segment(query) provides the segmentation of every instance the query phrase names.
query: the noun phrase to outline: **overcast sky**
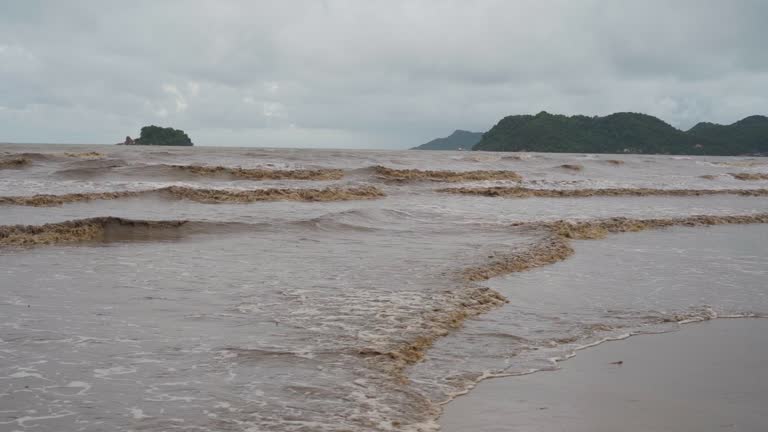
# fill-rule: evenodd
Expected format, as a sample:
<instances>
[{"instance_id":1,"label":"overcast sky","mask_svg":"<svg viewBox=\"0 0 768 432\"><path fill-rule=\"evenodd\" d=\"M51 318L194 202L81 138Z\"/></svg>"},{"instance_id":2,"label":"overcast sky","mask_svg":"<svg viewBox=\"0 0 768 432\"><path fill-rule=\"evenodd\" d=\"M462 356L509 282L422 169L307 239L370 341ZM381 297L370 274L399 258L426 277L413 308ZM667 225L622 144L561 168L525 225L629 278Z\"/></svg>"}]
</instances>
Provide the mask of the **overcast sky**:
<instances>
[{"instance_id":1,"label":"overcast sky","mask_svg":"<svg viewBox=\"0 0 768 432\"><path fill-rule=\"evenodd\" d=\"M618 111L638 111L655 115L679 128L688 128L700 121L730 123L750 114L768 114L768 1L707 0L685 1L590 1L343 0L271 1L30 1L0 0L0 142L114 143L129 135L136 136L142 125L155 124L185 129L197 145L406 148L459 129L486 131L505 115L540 112L603 115Z\"/></svg>"}]
</instances>

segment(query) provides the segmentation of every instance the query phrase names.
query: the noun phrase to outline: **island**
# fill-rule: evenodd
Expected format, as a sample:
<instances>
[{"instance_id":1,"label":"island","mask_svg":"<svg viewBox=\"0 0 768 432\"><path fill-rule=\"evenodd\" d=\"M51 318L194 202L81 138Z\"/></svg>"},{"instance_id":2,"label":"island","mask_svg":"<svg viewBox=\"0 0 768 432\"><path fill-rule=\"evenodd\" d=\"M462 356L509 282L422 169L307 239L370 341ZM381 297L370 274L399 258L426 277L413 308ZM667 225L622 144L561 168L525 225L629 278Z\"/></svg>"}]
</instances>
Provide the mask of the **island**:
<instances>
[{"instance_id":1,"label":"island","mask_svg":"<svg viewBox=\"0 0 768 432\"><path fill-rule=\"evenodd\" d=\"M503 118L490 130L482 135L482 139L471 149L487 151L513 151L591 153L669 154L686 155L768 155L768 117L756 115L745 118L730 125L720 125L712 123L700 123L687 131L682 131L655 117L647 114L626 112L612 114L604 117L579 115L569 116L541 112L535 115L514 115Z\"/></svg>"},{"instance_id":2,"label":"island","mask_svg":"<svg viewBox=\"0 0 768 432\"><path fill-rule=\"evenodd\" d=\"M147 145L170 146L193 146L193 143L187 134L181 130L168 127L150 126L142 127L139 138L133 139L128 135L124 142L118 144L123 145Z\"/></svg>"}]
</instances>

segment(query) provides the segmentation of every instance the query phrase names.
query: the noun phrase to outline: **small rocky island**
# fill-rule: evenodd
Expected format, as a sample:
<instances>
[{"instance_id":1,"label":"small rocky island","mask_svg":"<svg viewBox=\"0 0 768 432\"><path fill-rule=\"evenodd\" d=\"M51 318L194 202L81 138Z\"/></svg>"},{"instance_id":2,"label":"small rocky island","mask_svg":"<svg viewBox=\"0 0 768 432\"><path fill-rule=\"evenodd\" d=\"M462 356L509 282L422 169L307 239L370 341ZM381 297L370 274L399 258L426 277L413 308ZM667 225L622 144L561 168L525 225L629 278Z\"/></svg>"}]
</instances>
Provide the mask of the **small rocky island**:
<instances>
[{"instance_id":1,"label":"small rocky island","mask_svg":"<svg viewBox=\"0 0 768 432\"><path fill-rule=\"evenodd\" d=\"M187 134L181 130L175 129L168 127L161 127L153 125L142 127L139 138L133 139L128 135L124 142L117 145L149 145L172 146L193 146L193 143Z\"/></svg>"}]
</instances>

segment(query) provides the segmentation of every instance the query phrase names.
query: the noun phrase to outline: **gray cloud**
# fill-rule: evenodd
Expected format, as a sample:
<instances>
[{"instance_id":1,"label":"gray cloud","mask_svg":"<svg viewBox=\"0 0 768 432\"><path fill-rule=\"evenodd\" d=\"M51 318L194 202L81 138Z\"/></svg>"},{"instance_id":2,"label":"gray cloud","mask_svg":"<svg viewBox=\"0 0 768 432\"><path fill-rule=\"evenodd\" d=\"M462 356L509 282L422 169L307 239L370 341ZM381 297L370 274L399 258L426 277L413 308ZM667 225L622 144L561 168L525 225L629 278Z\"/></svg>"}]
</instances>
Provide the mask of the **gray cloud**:
<instances>
[{"instance_id":1,"label":"gray cloud","mask_svg":"<svg viewBox=\"0 0 768 432\"><path fill-rule=\"evenodd\" d=\"M573 114L602 115L617 111L640 111L655 115L685 129L700 121L732 122L746 115L768 112L768 58L761 45L768 37L764 24L768 6L765 1L566 1L361 1L347 0L264 2L236 1L47 1L4 2L0 4L0 140L28 142L113 142L149 123L185 128L199 145L221 145L369 147L404 148L457 129L486 130L505 115L546 111Z\"/></svg>"}]
</instances>

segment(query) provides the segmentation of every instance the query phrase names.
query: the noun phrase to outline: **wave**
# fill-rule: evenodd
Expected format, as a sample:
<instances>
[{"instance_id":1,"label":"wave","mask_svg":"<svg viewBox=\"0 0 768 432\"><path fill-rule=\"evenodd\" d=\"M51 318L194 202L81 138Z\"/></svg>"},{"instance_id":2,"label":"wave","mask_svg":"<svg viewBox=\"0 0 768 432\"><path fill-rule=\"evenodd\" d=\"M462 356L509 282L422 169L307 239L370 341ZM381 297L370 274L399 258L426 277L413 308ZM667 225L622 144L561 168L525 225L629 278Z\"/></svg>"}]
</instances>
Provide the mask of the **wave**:
<instances>
[{"instance_id":1,"label":"wave","mask_svg":"<svg viewBox=\"0 0 768 432\"><path fill-rule=\"evenodd\" d=\"M753 215L717 216L704 215L679 218L657 219L632 219L624 218L598 219L580 222L563 220L554 222L522 223L510 226L510 230L532 230L541 234L540 239L522 251L493 255L487 263L458 270L457 274L448 274L447 286L456 288L433 294L418 314L412 328L417 332L405 339L388 339L386 343L376 342L350 347L352 353L363 359L370 367L382 372L395 383L408 383L408 367L422 360L430 347L440 338L463 325L466 320L503 305L508 301L503 295L477 282L508 273L520 272L566 259L574 253L570 240L601 238L608 234L674 226L705 226L719 224L768 223L768 213ZM222 224L181 220L151 221L103 217L36 226L0 226L0 246L19 246L70 243L86 241L150 241L175 239L198 233L246 231L265 227L246 224ZM295 354L284 350L241 350L236 347L231 347L226 350L239 361L260 361L266 358L278 358ZM585 324L574 338L559 338L552 341L559 344L574 344L591 336L615 329L600 323ZM684 322L712 317L707 309L665 315L661 318L670 322ZM424 399L425 408L433 407L430 402ZM438 415L432 409L426 415Z\"/></svg>"},{"instance_id":2,"label":"wave","mask_svg":"<svg viewBox=\"0 0 768 432\"><path fill-rule=\"evenodd\" d=\"M6 158L0 159L0 169L22 168L31 164L31 160L29 158L21 157L10 157Z\"/></svg>"},{"instance_id":3,"label":"wave","mask_svg":"<svg viewBox=\"0 0 768 432\"><path fill-rule=\"evenodd\" d=\"M574 171L581 171L585 168L581 165L579 164L564 164L557 167L555 168L559 168Z\"/></svg>"},{"instance_id":4,"label":"wave","mask_svg":"<svg viewBox=\"0 0 768 432\"><path fill-rule=\"evenodd\" d=\"M98 178L114 171L114 169L127 168L127 162L120 159L108 159L99 158L95 159L83 159L67 163L67 168L55 171L52 175L63 178L77 180L82 180Z\"/></svg>"},{"instance_id":5,"label":"wave","mask_svg":"<svg viewBox=\"0 0 768 432\"><path fill-rule=\"evenodd\" d=\"M637 219L620 217L577 222L564 220L533 224L549 229L552 233L565 238L583 240L604 238L609 234L633 232L677 226L696 227L732 224L749 224L768 223L768 213L755 213L757 214L743 215L717 216L713 215L698 215L674 218Z\"/></svg>"},{"instance_id":6,"label":"wave","mask_svg":"<svg viewBox=\"0 0 768 432\"><path fill-rule=\"evenodd\" d=\"M307 169L287 170L214 166L186 165L168 165L164 164L152 165L125 166L124 162L118 160L100 159L91 159L102 163L95 166L88 166L64 169L54 172L54 175L66 178L77 179L93 178L113 174L134 178L160 178L176 180L185 180L200 177L218 178L231 180L339 180L345 175L342 169Z\"/></svg>"},{"instance_id":7,"label":"wave","mask_svg":"<svg viewBox=\"0 0 768 432\"><path fill-rule=\"evenodd\" d=\"M457 274L459 282L465 282L464 288L449 294L443 302L443 307L433 310L426 316L422 334L407 342L399 344L388 350L373 348L360 350L360 354L371 358L375 365L401 378L406 367L421 360L427 350L438 338L446 335L450 330L460 327L465 320L508 302L502 294L476 283L490 278L512 273L521 272L567 259L574 251L570 243L572 239L599 239L613 233L632 232L676 226L708 226L724 224L743 224L768 223L768 212L751 215L717 216L703 215L677 218L651 219L610 218L579 222L565 221L523 223L513 224L512 228L542 230L546 233L539 242L522 251L491 256L489 261L483 264L462 269ZM676 318L683 320L692 319L689 314L682 314Z\"/></svg>"},{"instance_id":8,"label":"wave","mask_svg":"<svg viewBox=\"0 0 768 432\"><path fill-rule=\"evenodd\" d=\"M743 161L725 161L704 163L715 166L741 167L749 168L759 166L764 166L768 165L768 161L758 160L745 160Z\"/></svg>"},{"instance_id":9,"label":"wave","mask_svg":"<svg viewBox=\"0 0 768 432\"><path fill-rule=\"evenodd\" d=\"M522 161L526 160L531 159L531 155L529 154L515 154L513 155L509 155L503 156L499 159L504 160L509 160Z\"/></svg>"},{"instance_id":10,"label":"wave","mask_svg":"<svg viewBox=\"0 0 768 432\"><path fill-rule=\"evenodd\" d=\"M488 180L508 180L517 181L521 180L521 176L513 171L493 170L455 171L441 171L410 169L394 169L378 165L371 168L375 175L382 179L405 182L412 181L428 181L451 182L477 181Z\"/></svg>"},{"instance_id":11,"label":"wave","mask_svg":"<svg viewBox=\"0 0 768 432\"><path fill-rule=\"evenodd\" d=\"M764 173L729 173L733 178L744 181L763 180L768 180L768 174Z\"/></svg>"},{"instance_id":12,"label":"wave","mask_svg":"<svg viewBox=\"0 0 768 432\"><path fill-rule=\"evenodd\" d=\"M768 223L768 212L746 215L732 215L728 216L698 215L678 218L636 219L622 217L584 221L523 222L510 225L514 228L542 230L547 233L539 242L525 250L506 255L492 256L490 261L482 265L464 269L459 272L460 280L467 282L483 281L500 275L528 270L565 259L574 252L568 241L575 239L579 240L600 239L615 233L633 232L677 226L698 227L731 224L756 224ZM110 217L97 217L40 225L10 225L0 226L0 245L49 244L98 239L110 228L123 227L147 229L177 228L182 226L195 227L195 232L204 233L212 230L219 232L225 227L236 227L240 229L255 229L262 225L228 222L224 223L204 222L192 222L184 220L149 221ZM317 218L306 222L312 224L321 223L323 218ZM350 225L341 222L341 226Z\"/></svg>"},{"instance_id":13,"label":"wave","mask_svg":"<svg viewBox=\"0 0 768 432\"><path fill-rule=\"evenodd\" d=\"M720 195L733 195L757 197L762 196L768 196L768 189L661 189L639 188L577 189L562 190L550 189L537 189L521 187L476 187L474 188L448 188L438 189L437 192L494 197L517 198L542 197L549 198L576 198L597 196L602 197L611 197L626 196L630 197L653 196L697 196Z\"/></svg>"},{"instance_id":14,"label":"wave","mask_svg":"<svg viewBox=\"0 0 768 432\"><path fill-rule=\"evenodd\" d=\"M76 153L72 152L54 153L39 153L31 152L9 153L4 157L15 159L25 159L31 161L47 161L65 158L96 159L105 157L104 154L93 151L89 152L84 152Z\"/></svg>"},{"instance_id":15,"label":"wave","mask_svg":"<svg viewBox=\"0 0 768 432\"><path fill-rule=\"evenodd\" d=\"M479 315L508 302L505 296L489 288L476 285L446 294L443 299L441 307L433 309L424 315L423 319L425 323L422 327L422 334L406 342L400 343L385 350L379 347L359 349L358 354L364 357L368 357L372 364L379 369L390 373L401 379L405 379L403 373L407 367L423 359L427 349L431 347L437 339L446 335L452 330L460 327L466 319Z\"/></svg>"},{"instance_id":16,"label":"wave","mask_svg":"<svg viewBox=\"0 0 768 432\"><path fill-rule=\"evenodd\" d=\"M183 165L165 165L173 169L201 176L222 176L253 180L338 180L344 177L344 171L340 169L308 169L286 170L258 169L254 169L235 167L213 166Z\"/></svg>"},{"instance_id":17,"label":"wave","mask_svg":"<svg viewBox=\"0 0 768 432\"><path fill-rule=\"evenodd\" d=\"M494 162L499 161L502 157L496 154L491 154L475 153L471 154L461 157L455 159L472 162L484 162L482 163L490 162Z\"/></svg>"},{"instance_id":18,"label":"wave","mask_svg":"<svg viewBox=\"0 0 768 432\"><path fill-rule=\"evenodd\" d=\"M105 155L101 153L93 151L89 152L84 152L76 153L68 152L62 153L66 157L75 158L92 159L103 158Z\"/></svg>"},{"instance_id":19,"label":"wave","mask_svg":"<svg viewBox=\"0 0 768 432\"><path fill-rule=\"evenodd\" d=\"M113 217L99 217L40 225L30 225L0 226L0 246L19 246L67 243L94 240L104 240L117 230L164 230L177 228L187 223L187 221L150 221L132 220Z\"/></svg>"},{"instance_id":20,"label":"wave","mask_svg":"<svg viewBox=\"0 0 768 432\"><path fill-rule=\"evenodd\" d=\"M328 213L309 220L304 222L320 225L330 225L339 223L362 228L380 229L382 228L393 229L393 225L406 219L417 221L418 219L411 213L401 210L394 209L370 208L359 208L336 212Z\"/></svg>"},{"instance_id":21,"label":"wave","mask_svg":"<svg viewBox=\"0 0 768 432\"><path fill-rule=\"evenodd\" d=\"M160 241L176 240L193 235L238 233L245 231L255 231L271 227L269 223L255 224L232 222L219 222L176 220L143 220L106 216L37 225L10 225L0 226L0 247L69 244L84 242Z\"/></svg>"},{"instance_id":22,"label":"wave","mask_svg":"<svg viewBox=\"0 0 768 432\"><path fill-rule=\"evenodd\" d=\"M83 242L146 241L158 241L177 240L191 235L210 234L227 234L260 231L266 229L274 229L276 222L251 223L239 222L222 222L179 220L146 220L104 216L37 225L0 225L0 247L69 244ZM283 222L288 226L308 227L314 230L371 231L375 229L342 222L335 223L317 218L303 221Z\"/></svg>"},{"instance_id":23,"label":"wave","mask_svg":"<svg viewBox=\"0 0 768 432\"><path fill-rule=\"evenodd\" d=\"M461 274L464 279L471 282L484 281L494 277L506 274L520 272L561 261L572 255L574 251L569 242L563 235L548 235L543 240L524 251L506 255L502 254L492 257L491 260L481 265L464 269Z\"/></svg>"},{"instance_id":24,"label":"wave","mask_svg":"<svg viewBox=\"0 0 768 432\"><path fill-rule=\"evenodd\" d=\"M45 161L49 160L56 159L56 154L44 153L23 152L21 153L10 153L5 157L14 158L20 158L27 159L31 161Z\"/></svg>"},{"instance_id":25,"label":"wave","mask_svg":"<svg viewBox=\"0 0 768 432\"><path fill-rule=\"evenodd\" d=\"M236 191L231 190L203 189L173 186L164 189L161 191L176 198L185 199L203 203L225 203L229 202L244 203L260 201L316 201L320 202L329 201L340 201L374 199L386 196L381 190L373 186L351 187L331 187L320 189L306 189L276 188Z\"/></svg>"},{"instance_id":26,"label":"wave","mask_svg":"<svg viewBox=\"0 0 768 432\"><path fill-rule=\"evenodd\" d=\"M61 205L67 203L100 200L109 200L157 196L163 198L184 199L201 203L215 204L220 203L248 203L260 201L293 201L318 202L359 200L380 198L385 196L384 192L374 186L352 187L330 187L319 189L275 188L248 190L205 189L180 186L170 186L163 188L135 191L96 192L55 195L14 196L0 197L0 205L15 205L40 207Z\"/></svg>"}]
</instances>

